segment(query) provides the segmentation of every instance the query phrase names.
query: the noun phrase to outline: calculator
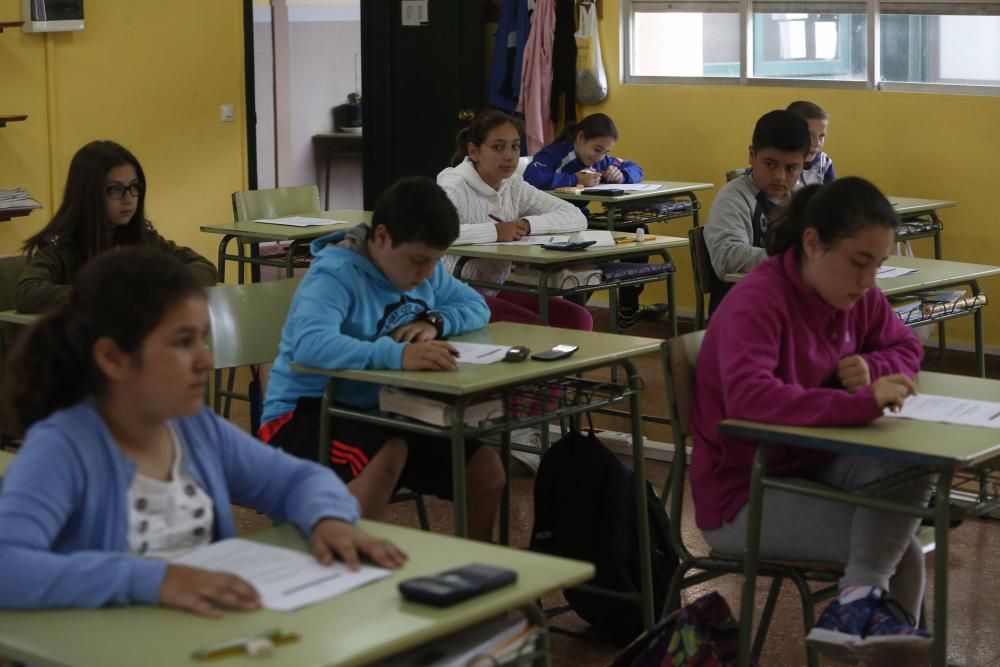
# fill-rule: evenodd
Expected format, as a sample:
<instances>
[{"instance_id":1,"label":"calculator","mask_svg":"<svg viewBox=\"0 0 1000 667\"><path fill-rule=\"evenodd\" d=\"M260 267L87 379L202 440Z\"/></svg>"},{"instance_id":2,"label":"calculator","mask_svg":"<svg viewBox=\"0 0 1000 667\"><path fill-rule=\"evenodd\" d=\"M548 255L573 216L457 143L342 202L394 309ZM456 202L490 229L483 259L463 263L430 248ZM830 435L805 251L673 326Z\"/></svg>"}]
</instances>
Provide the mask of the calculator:
<instances>
[{"instance_id":1,"label":"calculator","mask_svg":"<svg viewBox=\"0 0 1000 667\"><path fill-rule=\"evenodd\" d=\"M430 576L412 578L399 582L398 587L403 597L411 601L438 607L446 607L513 583L517 580L517 574L514 570L478 563L474 563Z\"/></svg>"}]
</instances>

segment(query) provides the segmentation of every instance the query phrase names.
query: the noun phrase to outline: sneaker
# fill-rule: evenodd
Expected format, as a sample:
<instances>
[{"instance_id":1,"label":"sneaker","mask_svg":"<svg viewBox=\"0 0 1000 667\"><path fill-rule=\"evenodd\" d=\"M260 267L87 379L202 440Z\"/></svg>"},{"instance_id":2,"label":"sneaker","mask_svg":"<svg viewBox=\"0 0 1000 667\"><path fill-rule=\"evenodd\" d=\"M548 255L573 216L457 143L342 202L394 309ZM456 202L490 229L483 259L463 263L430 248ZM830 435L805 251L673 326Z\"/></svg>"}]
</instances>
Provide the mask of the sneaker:
<instances>
[{"instance_id":1,"label":"sneaker","mask_svg":"<svg viewBox=\"0 0 1000 667\"><path fill-rule=\"evenodd\" d=\"M912 665L927 664L930 656L931 640L929 632L914 627L911 617L893 600L889 598L880 590L874 590L864 598L843 605L836 599L827 606L816 625L806 637L807 644L822 654L839 661L851 664L861 662L871 665Z\"/></svg>"},{"instance_id":2,"label":"sneaker","mask_svg":"<svg viewBox=\"0 0 1000 667\"><path fill-rule=\"evenodd\" d=\"M618 323L619 329L626 329L631 327L644 320L657 320L662 318L669 310L669 306L664 303L641 305L635 309L629 309L621 308L619 312Z\"/></svg>"}]
</instances>

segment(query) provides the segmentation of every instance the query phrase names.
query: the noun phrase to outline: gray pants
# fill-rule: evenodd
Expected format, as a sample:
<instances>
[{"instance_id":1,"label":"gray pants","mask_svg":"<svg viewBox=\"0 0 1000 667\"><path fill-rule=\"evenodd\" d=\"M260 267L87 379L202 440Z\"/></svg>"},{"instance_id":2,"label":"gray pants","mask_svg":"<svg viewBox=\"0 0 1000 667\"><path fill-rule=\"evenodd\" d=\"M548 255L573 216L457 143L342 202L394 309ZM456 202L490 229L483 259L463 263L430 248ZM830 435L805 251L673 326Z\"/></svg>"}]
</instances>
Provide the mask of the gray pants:
<instances>
[{"instance_id":1,"label":"gray pants","mask_svg":"<svg viewBox=\"0 0 1000 667\"><path fill-rule=\"evenodd\" d=\"M775 489L764 489L760 549L760 557L773 559L835 561L845 563L845 574L840 583L841 589L851 586L875 586L885 590L916 618L919 612L925 585L924 559L921 547L915 536L920 520L914 517L859 507ZM879 458L850 455L839 455L819 471L813 481L845 489L856 488L885 477L900 469L898 464ZM748 504L729 522L716 529L702 532L712 548L724 553L741 554L745 551ZM887 491L882 497L909 504L927 503L930 493L930 479Z\"/></svg>"}]
</instances>

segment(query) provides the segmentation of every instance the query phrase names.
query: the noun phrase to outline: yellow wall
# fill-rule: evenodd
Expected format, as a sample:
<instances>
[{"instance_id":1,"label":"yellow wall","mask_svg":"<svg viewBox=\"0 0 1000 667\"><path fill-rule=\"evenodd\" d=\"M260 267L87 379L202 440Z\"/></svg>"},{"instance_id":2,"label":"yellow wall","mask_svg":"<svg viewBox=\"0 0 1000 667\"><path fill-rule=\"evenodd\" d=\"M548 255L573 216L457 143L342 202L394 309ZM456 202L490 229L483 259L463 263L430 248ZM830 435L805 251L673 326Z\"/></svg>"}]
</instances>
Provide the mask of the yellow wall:
<instances>
[{"instance_id":1,"label":"yellow wall","mask_svg":"<svg viewBox=\"0 0 1000 667\"><path fill-rule=\"evenodd\" d=\"M93 139L114 139L132 150L143 165L148 182L147 215L167 238L192 247L214 261L218 238L198 231L201 224L232 220L230 193L246 188L242 5L241 0L172 0L168 2L102 0L86 3L84 31L67 33L25 33L15 27L0 35L0 114L27 113L30 119L0 129L0 188L24 186L46 209L0 224L0 254L16 252L22 240L46 223L61 199L68 163L78 148ZM22 0L0 0L0 20L20 20ZM235 104L236 120L227 124L219 121L220 104Z\"/></svg>"},{"instance_id":2,"label":"yellow wall","mask_svg":"<svg viewBox=\"0 0 1000 667\"><path fill-rule=\"evenodd\" d=\"M834 160L838 175L859 175L874 181L886 194L956 200L959 206L941 212L945 225L943 244L944 259L1000 265L1000 213L995 161L1000 150L1000 97L985 97L800 88L681 85L621 85L619 74L619 0L604 0L604 17L600 23L601 42L610 91L604 103L583 109L584 113L603 111L615 120L621 136L614 152L642 164L649 179L711 182L721 186L727 169L744 166L753 125L760 115L796 99L808 99L820 105L832 116L826 150ZM988 346L1000 347L1000 277L981 282L993 305L985 309ZM690 308L694 299L686 253L679 253L678 290L682 307ZM971 317L949 323L952 339L972 341ZM662 229L677 235L684 234L688 221L674 221ZM918 255L933 256L929 240L913 243ZM707 209L717 189L700 196Z\"/></svg>"}]
</instances>

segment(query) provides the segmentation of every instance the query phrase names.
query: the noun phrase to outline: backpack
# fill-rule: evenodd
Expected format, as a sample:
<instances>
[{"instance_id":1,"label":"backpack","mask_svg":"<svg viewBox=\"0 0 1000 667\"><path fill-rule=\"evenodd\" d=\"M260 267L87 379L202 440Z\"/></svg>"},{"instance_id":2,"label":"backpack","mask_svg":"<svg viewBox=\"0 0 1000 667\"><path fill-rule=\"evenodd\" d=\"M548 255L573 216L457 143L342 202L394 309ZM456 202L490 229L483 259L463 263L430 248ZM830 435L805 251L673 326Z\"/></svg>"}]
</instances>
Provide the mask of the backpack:
<instances>
[{"instance_id":1,"label":"backpack","mask_svg":"<svg viewBox=\"0 0 1000 667\"><path fill-rule=\"evenodd\" d=\"M596 577L587 584L622 592L640 592L638 540L634 499L633 472L593 434L592 430L586 434L574 430L552 445L542 457L534 485L534 523L530 545L534 551L591 562L596 566ZM643 631L642 614L638 604L575 587L564 590L565 598L575 612L592 626L620 640L629 641ZM678 563L669 542L669 521L660 500L650 484L646 482L655 614L662 608L671 577Z\"/></svg>"},{"instance_id":2,"label":"backpack","mask_svg":"<svg viewBox=\"0 0 1000 667\"><path fill-rule=\"evenodd\" d=\"M638 638L612 663L612 667L735 667L738 661L739 645L739 624L733 617L724 598L716 592L712 592L676 611ZM756 658L751 658L751 665L757 665Z\"/></svg>"}]
</instances>

